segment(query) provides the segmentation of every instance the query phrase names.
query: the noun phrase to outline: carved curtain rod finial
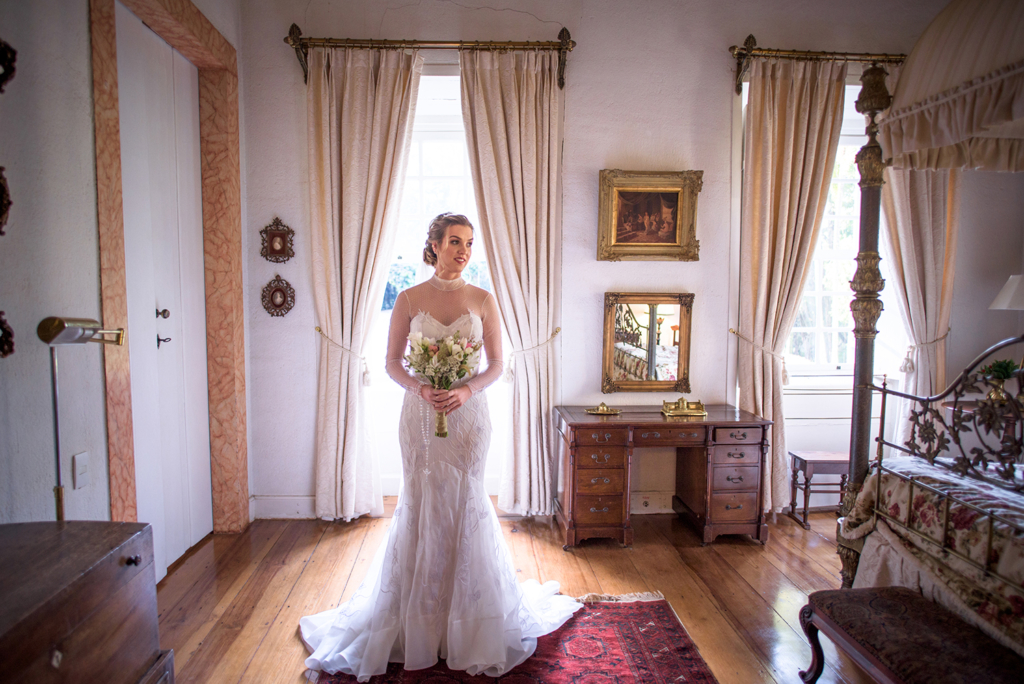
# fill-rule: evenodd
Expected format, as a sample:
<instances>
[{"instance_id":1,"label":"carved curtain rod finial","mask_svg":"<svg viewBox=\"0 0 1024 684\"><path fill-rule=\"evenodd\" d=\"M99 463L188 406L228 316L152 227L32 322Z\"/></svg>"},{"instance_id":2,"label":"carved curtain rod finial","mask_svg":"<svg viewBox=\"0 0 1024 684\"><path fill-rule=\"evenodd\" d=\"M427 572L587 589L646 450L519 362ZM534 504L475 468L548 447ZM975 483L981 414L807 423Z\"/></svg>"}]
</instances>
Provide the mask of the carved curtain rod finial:
<instances>
[{"instance_id":1,"label":"carved curtain rod finial","mask_svg":"<svg viewBox=\"0 0 1024 684\"><path fill-rule=\"evenodd\" d=\"M736 70L735 91L737 95L742 94L742 79L748 69L753 50L756 46L756 40L752 33L745 40L742 48L734 46L729 49L735 56L737 61Z\"/></svg>"},{"instance_id":2,"label":"carved curtain rod finial","mask_svg":"<svg viewBox=\"0 0 1024 684\"><path fill-rule=\"evenodd\" d=\"M294 48L296 53L297 58L303 70L304 78L304 83L308 83L308 64L307 59L308 51L308 47L303 45L301 41L302 33L298 25L294 23L290 26L288 36L284 38L284 42Z\"/></svg>"}]
</instances>

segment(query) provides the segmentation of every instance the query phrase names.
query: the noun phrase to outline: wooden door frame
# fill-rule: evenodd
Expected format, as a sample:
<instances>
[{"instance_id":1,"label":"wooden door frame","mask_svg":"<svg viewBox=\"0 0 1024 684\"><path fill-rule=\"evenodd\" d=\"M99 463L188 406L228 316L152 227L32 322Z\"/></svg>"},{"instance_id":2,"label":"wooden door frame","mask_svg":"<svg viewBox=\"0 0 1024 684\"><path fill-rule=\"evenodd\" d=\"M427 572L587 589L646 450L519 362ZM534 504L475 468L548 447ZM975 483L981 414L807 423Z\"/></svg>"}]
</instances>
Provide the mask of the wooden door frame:
<instances>
[{"instance_id":1,"label":"wooden door frame","mask_svg":"<svg viewBox=\"0 0 1024 684\"><path fill-rule=\"evenodd\" d=\"M120 0L153 31L197 67L199 84L200 140L213 512L214 533L242 532L249 524L242 271L238 85L236 51L189 0ZM102 319L105 328L127 328L127 310L117 74L115 0L90 0L90 15ZM111 521L137 521L137 508L129 356L127 346L104 348L108 467Z\"/></svg>"}]
</instances>

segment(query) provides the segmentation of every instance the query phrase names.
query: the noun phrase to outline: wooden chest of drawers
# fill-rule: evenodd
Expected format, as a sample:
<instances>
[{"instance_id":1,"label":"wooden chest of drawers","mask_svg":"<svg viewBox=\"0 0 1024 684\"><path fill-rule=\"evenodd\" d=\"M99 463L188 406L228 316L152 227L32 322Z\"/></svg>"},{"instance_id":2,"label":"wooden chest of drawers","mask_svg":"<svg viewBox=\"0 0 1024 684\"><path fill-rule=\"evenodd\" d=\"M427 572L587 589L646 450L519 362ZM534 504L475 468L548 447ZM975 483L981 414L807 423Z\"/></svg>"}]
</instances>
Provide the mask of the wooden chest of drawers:
<instances>
[{"instance_id":1,"label":"wooden chest of drawers","mask_svg":"<svg viewBox=\"0 0 1024 684\"><path fill-rule=\"evenodd\" d=\"M173 684L173 652L159 650L156 595L151 527L145 524L93 522L50 522L0 525L0 678L6 684L66 682L117 684Z\"/></svg>"},{"instance_id":2,"label":"wooden chest of drawers","mask_svg":"<svg viewBox=\"0 0 1024 684\"><path fill-rule=\"evenodd\" d=\"M769 535L762 508L762 471L768 446L767 431L771 422L727 405L709 406L707 418L665 418L656 406L625 406L617 416L592 416L581 407L556 407L555 423L560 434L558 490L555 503L556 518L564 531L566 548L590 537L611 537L626 545L632 544L633 532L630 522L630 490L629 473L634 447L676 447L676 481L673 509L694 523L705 544L721 534L747 534L766 544Z\"/></svg>"}]
</instances>

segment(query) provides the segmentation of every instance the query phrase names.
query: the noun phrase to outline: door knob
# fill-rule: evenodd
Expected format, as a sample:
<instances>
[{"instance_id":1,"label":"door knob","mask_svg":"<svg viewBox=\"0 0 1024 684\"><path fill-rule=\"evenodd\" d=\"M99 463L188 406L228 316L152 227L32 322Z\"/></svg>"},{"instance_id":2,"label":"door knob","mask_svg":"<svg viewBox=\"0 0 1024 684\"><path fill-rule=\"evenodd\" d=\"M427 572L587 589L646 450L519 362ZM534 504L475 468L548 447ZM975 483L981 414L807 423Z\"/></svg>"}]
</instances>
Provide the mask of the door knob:
<instances>
[{"instance_id":1,"label":"door knob","mask_svg":"<svg viewBox=\"0 0 1024 684\"><path fill-rule=\"evenodd\" d=\"M156 309L156 317L165 319L169 318L170 314L169 309Z\"/></svg>"},{"instance_id":2,"label":"door knob","mask_svg":"<svg viewBox=\"0 0 1024 684\"><path fill-rule=\"evenodd\" d=\"M171 337L165 338L161 338L159 334L157 334L157 347L159 350L161 343L166 343L171 341Z\"/></svg>"}]
</instances>

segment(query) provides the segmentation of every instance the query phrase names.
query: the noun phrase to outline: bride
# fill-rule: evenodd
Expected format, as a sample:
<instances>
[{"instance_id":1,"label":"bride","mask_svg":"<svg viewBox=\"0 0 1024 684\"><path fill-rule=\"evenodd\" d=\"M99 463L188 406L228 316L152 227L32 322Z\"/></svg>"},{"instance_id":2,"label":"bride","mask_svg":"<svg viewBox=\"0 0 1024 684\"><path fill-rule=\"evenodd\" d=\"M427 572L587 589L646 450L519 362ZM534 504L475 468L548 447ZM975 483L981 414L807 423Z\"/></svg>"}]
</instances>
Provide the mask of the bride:
<instances>
[{"instance_id":1,"label":"bride","mask_svg":"<svg viewBox=\"0 0 1024 684\"><path fill-rule=\"evenodd\" d=\"M443 657L449 669L499 677L534 654L538 637L558 629L582 604L558 594L558 582L516 581L514 567L494 510L482 483L491 430L484 389L502 375L501 324L495 300L488 292L468 284L460 277L472 254L473 227L465 216L445 213L432 220L422 258L436 269L432 279L403 291L397 297L391 319L387 357L387 373L406 390L399 427L405 483L388 533L355 596L337 608L300 619L301 636L312 653L305 663L309 669L355 675L360 682L385 672L388 662L402 662L407 670L429 668ZM434 339L456 333L483 341L488 367L457 382L450 391L435 390L407 371L402 361L411 331ZM448 418L448 438L434 437L434 411L444 411Z\"/></svg>"}]
</instances>

